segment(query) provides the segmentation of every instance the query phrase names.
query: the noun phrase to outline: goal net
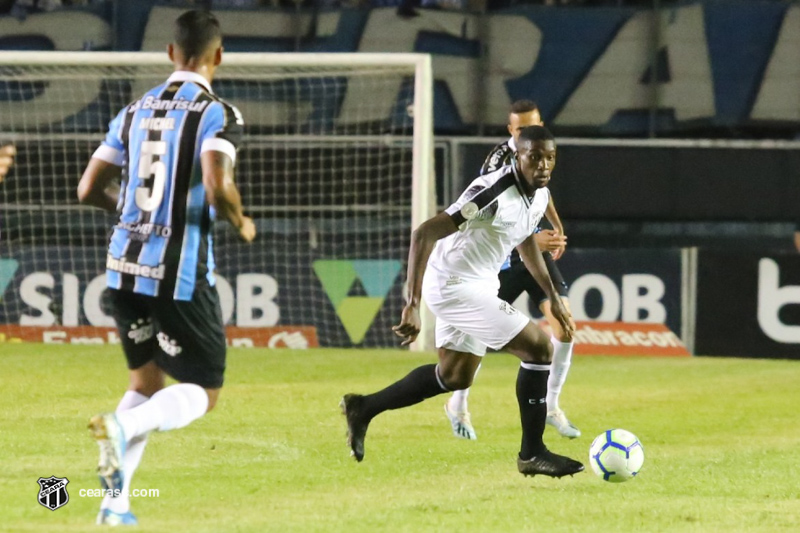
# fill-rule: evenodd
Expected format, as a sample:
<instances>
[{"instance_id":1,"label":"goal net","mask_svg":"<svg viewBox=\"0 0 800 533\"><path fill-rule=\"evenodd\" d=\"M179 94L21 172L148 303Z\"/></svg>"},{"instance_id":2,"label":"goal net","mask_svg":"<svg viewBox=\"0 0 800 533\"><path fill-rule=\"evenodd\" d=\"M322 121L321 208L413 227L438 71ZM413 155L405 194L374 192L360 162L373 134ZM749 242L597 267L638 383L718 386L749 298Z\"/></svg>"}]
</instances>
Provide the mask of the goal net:
<instances>
[{"instance_id":1,"label":"goal net","mask_svg":"<svg viewBox=\"0 0 800 533\"><path fill-rule=\"evenodd\" d=\"M402 312L406 257L411 229L434 213L430 58L417 54L226 54L212 86L216 93L241 109L246 126L235 173L247 214L254 217L259 235L251 245L240 243L227 223L217 223L214 233L218 286L231 346L397 346L390 329ZM0 341L31 340L64 343L94 343L119 342L104 297L106 244L115 216L77 204L76 190L80 175L118 110L167 78L172 69L163 53L0 53L0 144L15 143L18 153L16 164L0 188Z\"/></svg>"}]
</instances>

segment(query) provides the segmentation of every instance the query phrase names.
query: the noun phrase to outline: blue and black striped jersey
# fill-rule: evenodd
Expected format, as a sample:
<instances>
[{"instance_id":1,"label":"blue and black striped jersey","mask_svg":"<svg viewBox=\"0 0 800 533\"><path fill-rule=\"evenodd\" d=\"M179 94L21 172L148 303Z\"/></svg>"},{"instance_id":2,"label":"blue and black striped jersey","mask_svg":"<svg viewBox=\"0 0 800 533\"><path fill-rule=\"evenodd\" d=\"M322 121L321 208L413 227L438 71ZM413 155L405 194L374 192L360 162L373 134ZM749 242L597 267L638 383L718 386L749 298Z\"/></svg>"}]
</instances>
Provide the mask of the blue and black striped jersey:
<instances>
[{"instance_id":1,"label":"blue and black striped jersey","mask_svg":"<svg viewBox=\"0 0 800 533\"><path fill-rule=\"evenodd\" d=\"M120 219L113 229L107 255L106 269L108 287L153 296L172 294L175 300L191 300L196 288L215 285L213 244L211 231L215 214L208 202L202 180L200 153L210 150L220 151L235 159L244 123L238 109L215 96L207 80L194 72L177 71L163 84L147 92L144 96L125 107L110 124L107 136L93 156L125 168L118 209Z\"/></svg>"}]
</instances>

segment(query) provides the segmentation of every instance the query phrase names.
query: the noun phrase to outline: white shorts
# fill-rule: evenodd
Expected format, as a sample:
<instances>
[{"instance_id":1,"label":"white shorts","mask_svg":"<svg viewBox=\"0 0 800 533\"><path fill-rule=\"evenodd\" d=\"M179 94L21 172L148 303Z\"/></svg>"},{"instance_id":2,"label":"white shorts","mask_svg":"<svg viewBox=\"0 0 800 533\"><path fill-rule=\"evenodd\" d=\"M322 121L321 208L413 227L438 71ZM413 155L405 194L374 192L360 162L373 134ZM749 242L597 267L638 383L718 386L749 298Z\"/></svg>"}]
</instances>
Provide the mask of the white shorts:
<instances>
[{"instance_id":1,"label":"white shorts","mask_svg":"<svg viewBox=\"0 0 800 533\"><path fill-rule=\"evenodd\" d=\"M425 302L436 317L435 338L435 347L470 353L479 356L485 355L487 347L498 350L507 345L530 322L529 318L497 296L498 284L497 280L483 281L468 281L456 276L447 276L429 268L424 276L422 292Z\"/></svg>"}]
</instances>

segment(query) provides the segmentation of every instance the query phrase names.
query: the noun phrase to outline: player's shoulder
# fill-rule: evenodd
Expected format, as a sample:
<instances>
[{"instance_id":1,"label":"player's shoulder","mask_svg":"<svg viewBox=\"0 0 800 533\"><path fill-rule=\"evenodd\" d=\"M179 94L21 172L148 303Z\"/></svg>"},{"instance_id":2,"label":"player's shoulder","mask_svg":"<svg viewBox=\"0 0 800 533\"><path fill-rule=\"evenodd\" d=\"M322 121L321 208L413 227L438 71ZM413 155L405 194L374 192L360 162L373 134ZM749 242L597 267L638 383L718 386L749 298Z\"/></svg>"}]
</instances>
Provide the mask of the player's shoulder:
<instances>
[{"instance_id":1,"label":"player's shoulder","mask_svg":"<svg viewBox=\"0 0 800 533\"><path fill-rule=\"evenodd\" d=\"M484 201L491 201L503 194L508 189L514 187L515 179L512 166L504 166L496 170L480 176L471 182L467 190L467 196L472 197L481 196Z\"/></svg>"},{"instance_id":2,"label":"player's shoulder","mask_svg":"<svg viewBox=\"0 0 800 533\"><path fill-rule=\"evenodd\" d=\"M504 155L512 152L513 151L509 143L509 140L502 141L504 142L499 143L491 150L490 154L500 154Z\"/></svg>"},{"instance_id":3,"label":"player's shoulder","mask_svg":"<svg viewBox=\"0 0 800 533\"><path fill-rule=\"evenodd\" d=\"M214 104L219 104L222 108L229 109L237 109L232 103L221 97L215 93L208 92L207 94Z\"/></svg>"},{"instance_id":4,"label":"player's shoulder","mask_svg":"<svg viewBox=\"0 0 800 533\"><path fill-rule=\"evenodd\" d=\"M212 102L209 108L221 112L226 121L233 121L240 126L245 124L244 123L243 117L240 111L235 105L213 93L209 93Z\"/></svg>"},{"instance_id":5,"label":"player's shoulder","mask_svg":"<svg viewBox=\"0 0 800 533\"><path fill-rule=\"evenodd\" d=\"M509 139L502 142L495 145L489 153L490 156L496 154L506 154L511 151L511 147L508 143Z\"/></svg>"},{"instance_id":6,"label":"player's shoulder","mask_svg":"<svg viewBox=\"0 0 800 533\"><path fill-rule=\"evenodd\" d=\"M485 174L496 170L508 164L513 155L513 151L509 144L509 140L507 140L495 146L489 153L480 172Z\"/></svg>"},{"instance_id":7,"label":"player's shoulder","mask_svg":"<svg viewBox=\"0 0 800 533\"><path fill-rule=\"evenodd\" d=\"M495 185L500 180L511 172L511 167L504 166L486 173L483 173L476 177L469 185L468 189L480 189L489 188Z\"/></svg>"},{"instance_id":8,"label":"player's shoulder","mask_svg":"<svg viewBox=\"0 0 800 533\"><path fill-rule=\"evenodd\" d=\"M514 167L510 165L504 165L498 168L480 176L487 184L488 186L495 187L506 185L512 185L515 179L514 172Z\"/></svg>"}]
</instances>

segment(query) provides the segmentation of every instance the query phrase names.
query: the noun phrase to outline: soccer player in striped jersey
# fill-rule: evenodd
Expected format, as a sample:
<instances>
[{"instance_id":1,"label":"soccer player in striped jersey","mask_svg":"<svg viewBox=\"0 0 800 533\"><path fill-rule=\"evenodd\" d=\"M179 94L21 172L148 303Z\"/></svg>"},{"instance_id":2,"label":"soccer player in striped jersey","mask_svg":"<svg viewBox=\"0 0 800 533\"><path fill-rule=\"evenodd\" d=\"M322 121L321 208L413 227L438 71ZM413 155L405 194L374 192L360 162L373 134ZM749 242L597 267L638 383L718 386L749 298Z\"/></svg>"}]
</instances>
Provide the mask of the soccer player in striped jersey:
<instances>
[{"instance_id":1,"label":"soccer player in striped jersey","mask_svg":"<svg viewBox=\"0 0 800 533\"><path fill-rule=\"evenodd\" d=\"M106 262L106 274L112 308L129 369L131 383L115 412L93 416L88 427L101 448L98 470L101 485L108 490L97 519L99 524L128 525L138 522L130 510L129 497L131 478L141 459L149 432L182 428L214 408L224 379L226 343L220 305L215 285L212 228L215 218L227 220L247 243L255 237L254 222L243 214L240 195L233 181L236 152L244 124L238 110L215 95L210 84L223 56L220 23L208 11L188 11L175 20L174 39L167 50L176 70L165 82L124 108L111 123L105 140L92 156L79 185L78 196L82 202L120 213L112 232ZM124 175L118 196L108 187ZM166 375L180 382L165 388Z\"/></svg>"},{"instance_id":2,"label":"soccer player in striped jersey","mask_svg":"<svg viewBox=\"0 0 800 533\"><path fill-rule=\"evenodd\" d=\"M16 154L16 150L14 145L7 145L0 147L0 183L2 182L10 169L13 165L14 157Z\"/></svg>"},{"instance_id":3,"label":"soccer player in striped jersey","mask_svg":"<svg viewBox=\"0 0 800 533\"><path fill-rule=\"evenodd\" d=\"M546 421L564 437L577 438L582 434L568 419L559 405L559 398L571 363L573 342L552 314L548 297L522 262L518 253L515 249L503 265L499 274L500 283L499 298L512 304L523 292L527 292L531 300L535 302L551 327L553 333L550 340L553 346L553 357L548 384L547 402L548 412ZM527 126L543 125L539 109L535 102L528 100L520 100L513 103L510 110L508 128L511 137L495 147L486 159L481 170L482 176L512 163L520 131ZM565 251L566 239L562 225L551 196L544 214L554 229L550 230L537 227L535 237L537 244L542 251L545 264L564 304L568 310L567 285L555 262ZM455 437L473 440L477 438L468 408L469 389L454 392L445 406L445 411Z\"/></svg>"},{"instance_id":4,"label":"soccer player in striped jersey","mask_svg":"<svg viewBox=\"0 0 800 533\"><path fill-rule=\"evenodd\" d=\"M521 359L516 388L522 428L522 440L517 462L519 472L525 475L542 475L557 477L574 474L584 469L580 462L549 452L542 439L547 411L546 396L552 349L548 336L526 316L498 297L498 271L515 246L526 265L549 298L553 316L568 336L574 331L569 312L563 304L551 279L533 234L549 203L548 184L557 159L553 135L543 126L532 126L521 130L518 142L518 158L509 165L475 179L457 201L443 212L423 223L412 235L408 261L407 300L399 325L392 328L406 345L414 341L420 331L419 308L423 296L428 307L436 317L435 335L440 362L415 368L407 376L382 390L368 395L346 394L340 402L348 425L348 440L352 455L360 462L364 456L364 442L369 423L383 411L410 406L445 392L468 388L480 363L488 348L508 351Z\"/></svg>"}]
</instances>

